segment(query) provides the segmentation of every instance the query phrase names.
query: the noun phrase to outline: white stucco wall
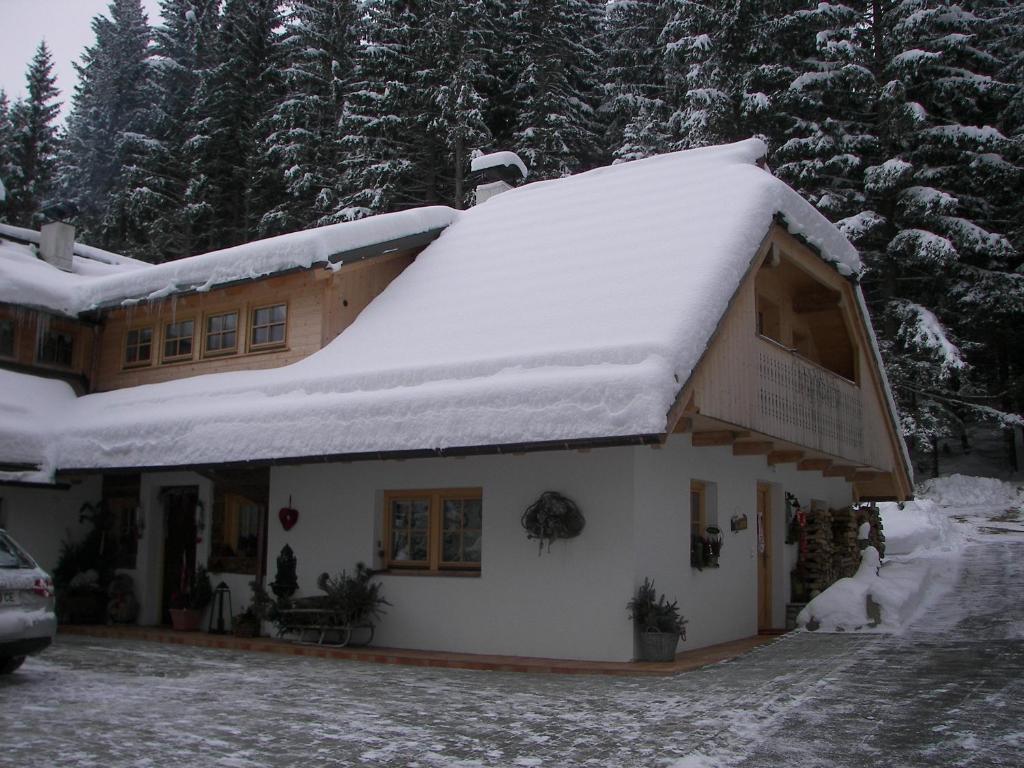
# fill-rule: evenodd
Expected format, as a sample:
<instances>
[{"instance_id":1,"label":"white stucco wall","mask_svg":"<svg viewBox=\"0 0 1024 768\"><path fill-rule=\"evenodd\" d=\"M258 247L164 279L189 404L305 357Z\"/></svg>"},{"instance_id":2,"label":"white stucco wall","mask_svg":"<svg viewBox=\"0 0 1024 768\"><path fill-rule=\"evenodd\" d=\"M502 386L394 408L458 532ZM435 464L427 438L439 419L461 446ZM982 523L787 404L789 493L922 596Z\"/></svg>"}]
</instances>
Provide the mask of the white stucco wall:
<instances>
[{"instance_id":1,"label":"white stucco wall","mask_svg":"<svg viewBox=\"0 0 1024 768\"><path fill-rule=\"evenodd\" d=\"M79 510L84 503L97 503L101 497L101 480L96 476L76 481L67 489L9 486L0 486L0 501L7 531L47 571L52 573L60 554L61 544L65 539L79 540L86 534L88 525L79 522Z\"/></svg>"},{"instance_id":2,"label":"white stucco wall","mask_svg":"<svg viewBox=\"0 0 1024 768\"><path fill-rule=\"evenodd\" d=\"M832 506L845 506L853 502L849 484L841 479L824 478L819 472L797 471L794 465L769 466L764 456L734 457L730 447L692 447L689 435L672 435L664 448L634 447L635 460L635 587L648 576L654 579L657 591L677 600L684 616L688 619L687 640L678 650L688 650L757 634L757 486L760 481L772 486L773 624L781 629L785 621L785 607L790 595L790 574L796 558L796 546L785 546L786 518L784 491L789 491L808 504L811 497L827 500ZM707 514L723 531L723 545L719 568L698 570L690 566L690 525L689 490L691 479L711 483ZM732 516L747 515L748 529L734 532L729 529Z\"/></svg>"},{"instance_id":3,"label":"white stucco wall","mask_svg":"<svg viewBox=\"0 0 1024 768\"><path fill-rule=\"evenodd\" d=\"M560 658L619 660L632 659L632 630L624 607L633 587L632 536L633 469L632 448L612 448L583 453L574 451L495 456L277 467L271 473L271 518L268 557L268 581L273 579L277 554L286 542L296 551L301 594L317 594L315 579L321 571L351 570L359 560L379 566L377 555L384 490L481 486L483 490L483 563L480 577L382 574L384 596L393 604L379 624L374 644L382 646ZM545 490L556 490L577 501L587 521L583 535L538 553L538 542L528 540L519 520L524 510ZM297 526L285 533L277 520L277 510L289 502L301 513Z\"/></svg>"}]
</instances>

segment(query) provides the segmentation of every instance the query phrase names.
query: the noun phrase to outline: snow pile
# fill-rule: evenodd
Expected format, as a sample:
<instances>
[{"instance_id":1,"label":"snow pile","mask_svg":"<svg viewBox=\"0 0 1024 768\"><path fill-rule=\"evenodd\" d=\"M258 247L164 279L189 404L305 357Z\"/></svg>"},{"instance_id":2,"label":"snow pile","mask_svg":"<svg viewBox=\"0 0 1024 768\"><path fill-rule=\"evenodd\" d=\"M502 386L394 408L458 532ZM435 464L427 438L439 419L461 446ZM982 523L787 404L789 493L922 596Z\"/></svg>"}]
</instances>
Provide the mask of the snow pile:
<instances>
[{"instance_id":1,"label":"snow pile","mask_svg":"<svg viewBox=\"0 0 1024 768\"><path fill-rule=\"evenodd\" d=\"M68 410L76 403L75 393L68 383L0 369L0 464L35 464L41 469L19 472L0 472L0 480L30 482L45 482L51 479L54 468L53 449L59 428L66 423Z\"/></svg>"},{"instance_id":2,"label":"snow pile","mask_svg":"<svg viewBox=\"0 0 1024 768\"><path fill-rule=\"evenodd\" d=\"M934 500L927 498L921 498L906 503L901 511L896 503L883 503L879 505L882 514L887 556L922 554L932 552L957 551L963 545L963 533Z\"/></svg>"},{"instance_id":3,"label":"snow pile","mask_svg":"<svg viewBox=\"0 0 1024 768\"><path fill-rule=\"evenodd\" d=\"M627 438L664 433L668 410L692 372L776 216L782 215L790 231L805 238L845 275L861 270L856 252L834 226L789 187L756 165L766 152L763 142L751 140L731 145L679 152L603 168L567 178L524 185L459 215L447 209L412 210L270 240L90 283L78 300L91 307L128 290L134 294L261 273L285 264L306 265L334 251L453 222L339 337L314 355L285 368L217 374L82 397L60 435L57 466L68 468L183 465L243 460L514 444L596 438Z\"/></svg>"},{"instance_id":4,"label":"snow pile","mask_svg":"<svg viewBox=\"0 0 1024 768\"><path fill-rule=\"evenodd\" d=\"M922 482L919 487L919 493L931 499L937 504L945 506L972 507L982 506L1000 508L1019 507L1024 505L1024 489L1020 485L992 478L974 477L954 474L949 476L932 479Z\"/></svg>"}]
</instances>

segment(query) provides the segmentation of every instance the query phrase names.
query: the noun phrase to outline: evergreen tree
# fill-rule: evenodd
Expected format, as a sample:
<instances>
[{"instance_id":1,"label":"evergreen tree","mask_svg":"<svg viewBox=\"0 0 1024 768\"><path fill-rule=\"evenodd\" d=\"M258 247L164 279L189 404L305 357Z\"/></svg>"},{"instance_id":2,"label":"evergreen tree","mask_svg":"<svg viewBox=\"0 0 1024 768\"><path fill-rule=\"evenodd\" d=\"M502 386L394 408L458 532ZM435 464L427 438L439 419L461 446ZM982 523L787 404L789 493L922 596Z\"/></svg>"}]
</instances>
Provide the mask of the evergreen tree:
<instances>
[{"instance_id":1,"label":"evergreen tree","mask_svg":"<svg viewBox=\"0 0 1024 768\"><path fill-rule=\"evenodd\" d=\"M86 49L81 65L75 65L79 75L61 158L60 184L63 198L76 201L79 211L76 222L82 239L112 251L140 254L144 249L144 233L135 228L129 215L132 192L130 178L139 161L141 149L139 138L146 133L153 97L148 49L150 32L140 0L113 0L109 7L109 18L99 15L92 20L95 43Z\"/></svg>"},{"instance_id":2,"label":"evergreen tree","mask_svg":"<svg viewBox=\"0 0 1024 768\"><path fill-rule=\"evenodd\" d=\"M5 220L5 213L7 206L7 200L9 193L8 188L16 174L16 169L13 149L14 145L14 129L8 97L4 91L0 88L0 183L5 188L0 201L0 220Z\"/></svg>"},{"instance_id":3,"label":"evergreen tree","mask_svg":"<svg viewBox=\"0 0 1024 768\"><path fill-rule=\"evenodd\" d=\"M993 77L999 62L984 48L993 28L986 19L963 7L918 0L895 2L882 19L882 50L875 52L881 64L877 122L882 161L865 170L866 210L842 224L861 249L872 271L866 282L909 437L918 448L934 449L941 437L961 431L963 419L991 412L990 355L999 347L1007 312L1020 306L1017 277L1008 272L1019 258L1009 241L995 230L994 201L1010 178L1012 167L1005 161L1008 140L992 125L1006 99L1005 91ZM971 376L963 376L964 366L949 365L951 337L960 338L963 347L954 357L976 363Z\"/></svg>"},{"instance_id":4,"label":"evergreen tree","mask_svg":"<svg viewBox=\"0 0 1024 768\"><path fill-rule=\"evenodd\" d=\"M151 126L143 142L144 152L133 180L132 215L146 231L152 259L158 262L194 254L202 250L203 224L211 219L211 207L205 198L208 187L207 178L196 162L205 146L199 95L200 86L216 63L219 0L162 0L161 11L164 24L153 29L155 45L154 81L156 97Z\"/></svg>"},{"instance_id":5,"label":"evergreen tree","mask_svg":"<svg viewBox=\"0 0 1024 768\"><path fill-rule=\"evenodd\" d=\"M485 76L482 57L484 33L483 3L452 0L428 0L418 3L371 2L370 34L361 59L362 79L351 94L341 121L347 196L335 218L349 218L413 206L442 203L460 207L465 203L470 150L489 144L485 103L479 87Z\"/></svg>"},{"instance_id":6,"label":"evergreen tree","mask_svg":"<svg viewBox=\"0 0 1024 768\"><path fill-rule=\"evenodd\" d=\"M600 28L606 3L597 0L518 0L513 16L516 26L518 43L515 52L515 65L518 71L515 94L518 109L514 148L530 169L531 178L543 179L563 176L594 166L601 161L596 108L599 102Z\"/></svg>"},{"instance_id":7,"label":"evergreen tree","mask_svg":"<svg viewBox=\"0 0 1024 768\"><path fill-rule=\"evenodd\" d=\"M868 11L868 3L854 0L843 4L805 4L781 19L777 29L794 55L787 85L775 95L772 111L779 117L772 140L773 150L769 161L774 172L835 221L864 211L863 172L878 160L879 144L876 131L877 81L872 68L875 21Z\"/></svg>"},{"instance_id":8,"label":"evergreen tree","mask_svg":"<svg viewBox=\"0 0 1024 768\"><path fill-rule=\"evenodd\" d=\"M305 0L290 4L283 44L284 95L279 101L270 120L272 130L265 141L265 149L285 190L260 223L260 234L271 234L305 228L332 214L339 205L343 194L341 173L342 161L339 124L346 99L353 87L357 70L356 61L363 32L361 5L351 0Z\"/></svg>"},{"instance_id":9,"label":"evergreen tree","mask_svg":"<svg viewBox=\"0 0 1024 768\"><path fill-rule=\"evenodd\" d=\"M40 42L27 71L27 97L16 102L10 110L10 119L13 132L13 165L11 177L5 180L8 195L6 215L9 222L18 226L37 227L41 222L40 209L52 194L56 179L56 159L58 148L58 135L56 120L59 110L58 93L51 55L45 43Z\"/></svg>"},{"instance_id":10,"label":"evergreen tree","mask_svg":"<svg viewBox=\"0 0 1024 768\"><path fill-rule=\"evenodd\" d=\"M653 0L649 2L629 1L611 4L604 26L604 88L600 113L604 124L604 144L606 151L618 161L637 159L669 150L668 117L665 96L665 51L662 41L662 34L673 9L673 0Z\"/></svg>"},{"instance_id":11,"label":"evergreen tree","mask_svg":"<svg viewBox=\"0 0 1024 768\"><path fill-rule=\"evenodd\" d=\"M197 230L193 246L202 252L245 242L257 236L262 215L273 206L275 176L265 158L265 147L268 135L272 108L280 94L280 51L277 31L281 22L277 0L227 0L221 17L211 66L202 72L195 105L196 133L189 141L191 186L185 195L198 217L192 224Z\"/></svg>"}]
</instances>

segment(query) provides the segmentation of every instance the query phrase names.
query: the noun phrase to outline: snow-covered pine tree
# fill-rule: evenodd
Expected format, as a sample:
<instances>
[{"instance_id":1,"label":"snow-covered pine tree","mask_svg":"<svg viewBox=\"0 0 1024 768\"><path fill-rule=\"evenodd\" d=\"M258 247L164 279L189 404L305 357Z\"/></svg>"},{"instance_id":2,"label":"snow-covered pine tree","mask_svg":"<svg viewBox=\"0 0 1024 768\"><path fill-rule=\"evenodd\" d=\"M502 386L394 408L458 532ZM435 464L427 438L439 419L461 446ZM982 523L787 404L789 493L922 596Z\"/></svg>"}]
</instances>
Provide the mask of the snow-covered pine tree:
<instances>
[{"instance_id":1,"label":"snow-covered pine tree","mask_svg":"<svg viewBox=\"0 0 1024 768\"><path fill-rule=\"evenodd\" d=\"M161 13L164 23L154 28L154 83L156 98L149 131L141 142L144 150L133 178L131 205L133 218L147 233L151 260L159 262L191 255L201 250L201 223L211 215L204 198L208 182L204 174L196 175L193 161L202 147L202 136L199 91L203 76L215 65L219 0L162 0Z\"/></svg>"},{"instance_id":2,"label":"snow-covered pine tree","mask_svg":"<svg viewBox=\"0 0 1024 768\"><path fill-rule=\"evenodd\" d=\"M518 108L514 94L517 75L515 54L517 43L516 27L512 12L516 0L479 0L480 8L482 78L478 89L484 101L486 125L495 149L506 149L514 146L515 125Z\"/></svg>"},{"instance_id":3,"label":"snow-covered pine tree","mask_svg":"<svg viewBox=\"0 0 1024 768\"><path fill-rule=\"evenodd\" d=\"M258 231L265 235L306 228L333 214L343 196L341 172L342 166L339 125L345 101L355 82L360 41L363 37L362 5L352 0L295 0L286 6L285 34L282 45L284 92L274 109L270 122L271 131L265 141L265 151L277 169L278 182L284 189L276 203L263 217Z\"/></svg>"},{"instance_id":4,"label":"snow-covered pine tree","mask_svg":"<svg viewBox=\"0 0 1024 768\"><path fill-rule=\"evenodd\" d=\"M133 226L130 215L130 178L138 163L139 139L147 131L153 96L148 48L151 34L140 0L112 0L108 10L109 16L98 15L92 21L95 42L85 50L81 64L76 66L79 78L74 95L62 153L59 184L62 197L76 202L79 212L76 223L83 240L110 250L136 255L145 250L144 235Z\"/></svg>"},{"instance_id":5,"label":"snow-covered pine tree","mask_svg":"<svg viewBox=\"0 0 1024 768\"><path fill-rule=\"evenodd\" d=\"M266 159L264 149L270 130L271 109L280 96L279 0L227 0L222 10L213 62L202 74L195 105L197 131L189 143L192 180L204 180L190 189L186 198L194 211L203 211L194 245L200 250L212 250L245 242L258 236L258 226L264 214L273 206L275 175Z\"/></svg>"},{"instance_id":6,"label":"snow-covered pine tree","mask_svg":"<svg viewBox=\"0 0 1024 768\"><path fill-rule=\"evenodd\" d=\"M56 159L59 148L56 121L59 110L58 95L51 54L45 43L41 41L26 72L27 96L15 102L9 110L13 133L13 166L10 178L4 180L7 191L6 217L11 224L37 228L41 220L40 207L49 200L56 184Z\"/></svg>"},{"instance_id":7,"label":"snow-covered pine tree","mask_svg":"<svg viewBox=\"0 0 1024 768\"><path fill-rule=\"evenodd\" d=\"M4 184L3 200L0 200L0 221L6 221L5 213L7 206L8 187L16 173L16 169L13 150L14 146L14 129L9 101L5 92L0 88L0 183Z\"/></svg>"},{"instance_id":8,"label":"snow-covered pine tree","mask_svg":"<svg viewBox=\"0 0 1024 768\"><path fill-rule=\"evenodd\" d=\"M774 173L800 192L833 220L850 217L864 210L863 170L875 162L879 144L875 132L877 83L872 69L874 36L873 17L865 0L850 0L845 3L805 3L776 22L777 31L792 54L787 71L789 82L773 96L772 112L777 116L769 161Z\"/></svg>"},{"instance_id":9,"label":"snow-covered pine tree","mask_svg":"<svg viewBox=\"0 0 1024 768\"><path fill-rule=\"evenodd\" d=\"M1005 182L1007 140L994 126L1004 91L993 77L998 62L983 48L991 28L985 19L964 7L925 0L903 0L892 5L881 19L880 82L878 131L882 160L865 171L866 210L840 223L860 248L871 270L865 282L888 355L889 369L911 441L921 449L933 448L941 437L958 431L969 414L989 413L988 353L994 342L991 328L982 329L981 315L994 311L995 283L1007 284L1007 268L1016 258L1012 245L992 228L993 195ZM973 376L951 375L949 338L960 339L959 358L975 364ZM945 339L930 345L909 340ZM902 364L916 359L918 366Z\"/></svg>"},{"instance_id":10,"label":"snow-covered pine tree","mask_svg":"<svg viewBox=\"0 0 1024 768\"><path fill-rule=\"evenodd\" d=\"M485 24L483 3L452 0L428 0L416 3L373 2L369 5L371 28L360 58L362 78L350 96L341 122L347 195L335 218L350 218L419 205L440 203L461 207L465 201L470 150L489 143L484 102L479 86L484 76L482 56Z\"/></svg>"},{"instance_id":11,"label":"snow-covered pine tree","mask_svg":"<svg viewBox=\"0 0 1024 768\"><path fill-rule=\"evenodd\" d=\"M542 179L564 176L598 164L601 159L596 110L600 97L600 30L606 5L602 0L516 0L513 17L516 27L515 66L518 72L515 93L517 114L514 149L529 167L531 178Z\"/></svg>"},{"instance_id":12,"label":"snow-covered pine tree","mask_svg":"<svg viewBox=\"0 0 1024 768\"><path fill-rule=\"evenodd\" d=\"M604 83L600 113L604 129L603 143L607 154L619 161L638 159L669 150L668 118L665 96L665 52L660 38L674 8L674 0L620 0L610 5L603 27Z\"/></svg>"},{"instance_id":13,"label":"snow-covered pine tree","mask_svg":"<svg viewBox=\"0 0 1024 768\"><path fill-rule=\"evenodd\" d=\"M423 2L369 0L365 5L367 27L366 38L359 51L358 63L359 77L345 103L340 124L344 197L334 214L340 219L351 219L422 203L411 192L416 166L411 159L421 138L414 130L418 117L419 102L414 81L420 63L416 59L416 33L423 21Z\"/></svg>"}]
</instances>

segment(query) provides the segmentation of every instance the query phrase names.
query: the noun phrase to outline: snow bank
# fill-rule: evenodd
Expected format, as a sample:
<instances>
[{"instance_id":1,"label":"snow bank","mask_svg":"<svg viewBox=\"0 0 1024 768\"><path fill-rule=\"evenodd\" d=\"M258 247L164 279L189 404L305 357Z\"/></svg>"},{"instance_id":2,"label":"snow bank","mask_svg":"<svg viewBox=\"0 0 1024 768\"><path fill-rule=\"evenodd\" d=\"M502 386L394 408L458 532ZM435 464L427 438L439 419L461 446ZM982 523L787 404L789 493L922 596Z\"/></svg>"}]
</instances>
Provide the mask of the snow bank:
<instances>
[{"instance_id":1,"label":"snow bank","mask_svg":"<svg viewBox=\"0 0 1024 768\"><path fill-rule=\"evenodd\" d=\"M919 485L919 493L926 496L939 505L968 507L981 506L1000 507L1004 508L1024 505L1024 489L1021 485L992 478L974 477L955 474L949 476L926 480Z\"/></svg>"},{"instance_id":2,"label":"snow bank","mask_svg":"<svg viewBox=\"0 0 1024 768\"><path fill-rule=\"evenodd\" d=\"M940 509L936 502L928 498L920 498L915 501L906 502L902 510L894 503L879 503L885 537L887 556L921 554L931 551L952 551L960 548L965 540L962 533L944 510Z\"/></svg>"}]
</instances>

